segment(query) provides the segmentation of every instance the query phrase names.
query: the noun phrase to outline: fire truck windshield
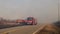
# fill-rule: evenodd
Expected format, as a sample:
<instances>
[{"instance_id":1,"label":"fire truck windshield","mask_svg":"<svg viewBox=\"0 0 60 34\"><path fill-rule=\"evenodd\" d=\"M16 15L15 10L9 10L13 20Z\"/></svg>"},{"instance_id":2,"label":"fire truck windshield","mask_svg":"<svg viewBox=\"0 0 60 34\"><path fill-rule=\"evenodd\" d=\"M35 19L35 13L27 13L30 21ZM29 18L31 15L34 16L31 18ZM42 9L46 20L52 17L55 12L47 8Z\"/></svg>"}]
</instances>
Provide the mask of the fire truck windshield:
<instances>
[{"instance_id":1,"label":"fire truck windshield","mask_svg":"<svg viewBox=\"0 0 60 34\"><path fill-rule=\"evenodd\" d=\"M26 19L28 20L32 20L34 19L30 17L28 18Z\"/></svg>"}]
</instances>

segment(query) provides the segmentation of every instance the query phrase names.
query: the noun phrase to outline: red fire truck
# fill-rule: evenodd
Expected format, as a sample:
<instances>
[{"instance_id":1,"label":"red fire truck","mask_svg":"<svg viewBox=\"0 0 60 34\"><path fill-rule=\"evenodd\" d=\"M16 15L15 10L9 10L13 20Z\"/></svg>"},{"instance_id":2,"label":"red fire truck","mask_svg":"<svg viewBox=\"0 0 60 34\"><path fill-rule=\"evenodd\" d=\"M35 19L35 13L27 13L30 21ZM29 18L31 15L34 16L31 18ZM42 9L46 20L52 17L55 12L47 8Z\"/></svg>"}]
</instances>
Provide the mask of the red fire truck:
<instances>
[{"instance_id":1,"label":"red fire truck","mask_svg":"<svg viewBox=\"0 0 60 34\"><path fill-rule=\"evenodd\" d=\"M25 20L17 20L17 24L18 23L21 25L36 25L37 24L37 20L33 17L27 17L27 19Z\"/></svg>"},{"instance_id":2,"label":"red fire truck","mask_svg":"<svg viewBox=\"0 0 60 34\"><path fill-rule=\"evenodd\" d=\"M36 19L33 17L26 17L28 18L24 21L29 25L36 25L37 23Z\"/></svg>"}]
</instances>

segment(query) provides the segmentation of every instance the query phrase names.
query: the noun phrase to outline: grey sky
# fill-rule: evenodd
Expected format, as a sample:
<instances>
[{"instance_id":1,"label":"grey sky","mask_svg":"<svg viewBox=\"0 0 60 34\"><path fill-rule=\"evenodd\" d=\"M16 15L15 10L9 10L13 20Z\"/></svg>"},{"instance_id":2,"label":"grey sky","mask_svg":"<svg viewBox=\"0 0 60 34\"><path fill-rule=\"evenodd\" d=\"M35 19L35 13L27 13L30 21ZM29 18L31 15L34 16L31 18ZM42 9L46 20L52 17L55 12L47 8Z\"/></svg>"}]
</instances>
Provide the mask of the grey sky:
<instances>
[{"instance_id":1,"label":"grey sky","mask_svg":"<svg viewBox=\"0 0 60 34\"><path fill-rule=\"evenodd\" d=\"M40 21L50 20L51 21L57 21L58 15L58 4L57 6L58 0L0 0L0 16L7 19L16 19L25 17L30 16L34 16L35 17Z\"/></svg>"}]
</instances>

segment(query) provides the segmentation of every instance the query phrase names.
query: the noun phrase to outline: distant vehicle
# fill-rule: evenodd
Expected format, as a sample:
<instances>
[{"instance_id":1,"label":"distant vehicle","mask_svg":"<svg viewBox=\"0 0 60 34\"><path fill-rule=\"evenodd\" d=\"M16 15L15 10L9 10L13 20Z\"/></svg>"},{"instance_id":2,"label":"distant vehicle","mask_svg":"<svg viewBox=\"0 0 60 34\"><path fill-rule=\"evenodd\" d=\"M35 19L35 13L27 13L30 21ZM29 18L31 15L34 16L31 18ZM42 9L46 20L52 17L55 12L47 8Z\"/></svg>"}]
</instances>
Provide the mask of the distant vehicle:
<instances>
[{"instance_id":1,"label":"distant vehicle","mask_svg":"<svg viewBox=\"0 0 60 34\"><path fill-rule=\"evenodd\" d=\"M17 22L15 23L18 23L20 25L26 25L28 24L24 21L26 20L19 19L15 21Z\"/></svg>"},{"instance_id":2,"label":"distant vehicle","mask_svg":"<svg viewBox=\"0 0 60 34\"><path fill-rule=\"evenodd\" d=\"M21 20L17 20L17 24L18 23L21 25L36 25L37 23L36 19L33 17L27 17L27 19L26 20L22 20L21 18Z\"/></svg>"},{"instance_id":3,"label":"distant vehicle","mask_svg":"<svg viewBox=\"0 0 60 34\"><path fill-rule=\"evenodd\" d=\"M28 18L24 21L29 25L36 25L37 23L36 19L33 17L26 17Z\"/></svg>"}]
</instances>

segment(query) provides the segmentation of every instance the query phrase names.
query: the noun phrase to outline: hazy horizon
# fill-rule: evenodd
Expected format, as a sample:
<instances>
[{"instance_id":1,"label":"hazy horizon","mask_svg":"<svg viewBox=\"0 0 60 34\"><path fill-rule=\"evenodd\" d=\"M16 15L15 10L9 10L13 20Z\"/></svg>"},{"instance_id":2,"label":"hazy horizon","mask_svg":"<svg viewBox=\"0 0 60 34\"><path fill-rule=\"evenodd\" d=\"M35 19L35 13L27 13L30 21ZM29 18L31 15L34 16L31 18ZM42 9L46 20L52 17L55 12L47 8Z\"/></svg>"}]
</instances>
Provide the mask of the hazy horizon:
<instances>
[{"instance_id":1,"label":"hazy horizon","mask_svg":"<svg viewBox=\"0 0 60 34\"><path fill-rule=\"evenodd\" d=\"M36 19L40 22L44 22L45 20L52 21L57 21L58 19L58 3L57 5L58 1L59 0L0 0L0 17L2 17L6 19L19 19L26 18L28 16L32 16L36 18L38 18Z\"/></svg>"}]
</instances>

